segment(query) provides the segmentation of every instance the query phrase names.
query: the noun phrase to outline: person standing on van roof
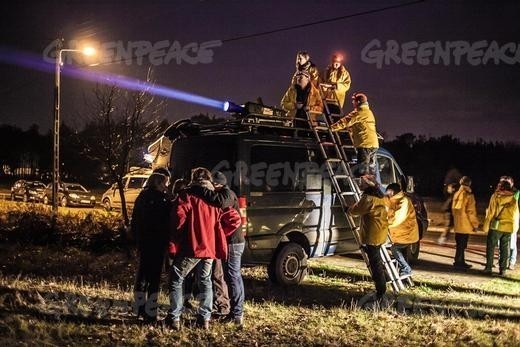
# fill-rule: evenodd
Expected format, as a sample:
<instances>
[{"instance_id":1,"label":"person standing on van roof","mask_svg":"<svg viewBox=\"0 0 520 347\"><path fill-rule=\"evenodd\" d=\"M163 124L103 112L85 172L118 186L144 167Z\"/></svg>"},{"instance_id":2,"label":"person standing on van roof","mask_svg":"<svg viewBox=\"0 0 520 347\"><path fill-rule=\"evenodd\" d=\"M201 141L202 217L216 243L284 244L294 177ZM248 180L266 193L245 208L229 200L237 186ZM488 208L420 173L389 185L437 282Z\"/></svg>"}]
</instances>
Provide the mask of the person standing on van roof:
<instances>
[{"instance_id":1,"label":"person standing on van roof","mask_svg":"<svg viewBox=\"0 0 520 347\"><path fill-rule=\"evenodd\" d=\"M406 260L405 253L412 243L413 244L419 241L419 231L416 214L411 198L404 193L398 183L392 183L387 186L386 190L388 213L389 231L392 242L392 253L397 261L400 269L399 274L401 276L411 275L412 269Z\"/></svg>"},{"instance_id":2,"label":"person standing on van roof","mask_svg":"<svg viewBox=\"0 0 520 347\"><path fill-rule=\"evenodd\" d=\"M139 255L139 260L134 289L135 309L139 317L143 317L146 323L154 323L157 319L157 301L161 274L169 238L169 219L171 208L171 200L166 192L170 177L168 170L160 168L153 171L147 182L145 188L141 191L136 199L131 220L131 229L136 239Z\"/></svg>"},{"instance_id":3,"label":"person standing on van roof","mask_svg":"<svg viewBox=\"0 0 520 347\"><path fill-rule=\"evenodd\" d=\"M486 257L486 264L484 272L488 274L492 273L493 260L494 256L494 250L498 242L500 243L499 252L499 267L500 275L505 275L509 256L511 235L514 231L518 230L519 212L518 202L515 197L512 184L509 179L501 179L495 191L491 197L486 213L483 229L484 232L488 232L487 238Z\"/></svg>"},{"instance_id":4,"label":"person standing on van roof","mask_svg":"<svg viewBox=\"0 0 520 347\"><path fill-rule=\"evenodd\" d=\"M469 235L477 230L479 223L477 215L476 204L475 198L470 187L472 182L468 176L464 176L459 180L460 186L458 191L454 194L451 207L453 215L456 246L456 250L453 267L464 270L471 268L471 265L465 262L465 250L467 246Z\"/></svg>"},{"instance_id":5,"label":"person standing on van roof","mask_svg":"<svg viewBox=\"0 0 520 347\"><path fill-rule=\"evenodd\" d=\"M238 325L243 325L243 308L245 297L245 293L243 281L241 273L241 260L245 247L245 238L241 227L239 227L227 238L228 246L228 257L224 264L224 277L229 289L230 299L230 306L229 319ZM193 193L199 196L203 199L211 204L223 208L224 210L233 209L238 212L238 200L236 195L227 185L227 178L222 172L218 171L213 175L213 182L215 186L215 190L211 190L200 186L193 190Z\"/></svg>"},{"instance_id":6,"label":"person standing on van roof","mask_svg":"<svg viewBox=\"0 0 520 347\"><path fill-rule=\"evenodd\" d=\"M365 175L360 178L360 188L363 192L360 200L347 210L351 215L357 216L361 216L360 235L362 246L368 257L373 280L376 288L376 300L381 300L386 292L386 281L385 270L381 256L380 250L382 245L386 242L388 234L388 217L385 202L384 195L380 189L374 175Z\"/></svg>"},{"instance_id":7,"label":"person standing on van roof","mask_svg":"<svg viewBox=\"0 0 520 347\"><path fill-rule=\"evenodd\" d=\"M331 125L331 130L335 132L346 129L350 132L353 144L357 151L357 164L354 169L355 175L360 176L366 174L374 174L375 168L375 157L379 144L376 129L376 124L374 115L369 107L366 95L361 93L354 93L352 97L352 103L355 109L335 123Z\"/></svg>"},{"instance_id":8,"label":"person standing on van roof","mask_svg":"<svg viewBox=\"0 0 520 347\"><path fill-rule=\"evenodd\" d=\"M307 127L307 112L310 112L311 121L315 122L316 116L317 115L312 113L323 113L323 102L318 90L310 81L311 76L308 71L300 71L295 74L296 82L289 87L281 101L281 106L288 114L289 118L294 119L294 118L304 120L294 126L301 127Z\"/></svg>"},{"instance_id":9,"label":"person standing on van roof","mask_svg":"<svg viewBox=\"0 0 520 347\"><path fill-rule=\"evenodd\" d=\"M213 259L226 259L228 250L225 237L235 230L230 229L239 225L240 221L238 216L238 225L236 220L221 225L222 212L220 208L210 205L192 193L192 187L197 186L211 187L211 173L206 168L197 168L192 171L191 183L186 189L180 192L171 214L171 231L170 254L174 256L169 285L170 291L170 302L171 306L166 319L166 324L176 330L180 329L180 318L183 307L183 282L187 275L195 268L197 272L197 285L200 291L197 324L204 329L209 329L209 324L212 309L213 293L211 277Z\"/></svg>"},{"instance_id":10,"label":"person standing on van roof","mask_svg":"<svg viewBox=\"0 0 520 347\"><path fill-rule=\"evenodd\" d=\"M343 108L345 96L350 87L351 81L350 74L342 63L342 57L336 54L332 56L332 60L331 64L327 68L324 78L325 83L331 84L336 97L339 103L341 109ZM327 99L333 97L333 95L326 95Z\"/></svg>"},{"instance_id":11,"label":"person standing on van roof","mask_svg":"<svg viewBox=\"0 0 520 347\"><path fill-rule=\"evenodd\" d=\"M296 57L296 70L291 80L291 84L297 84L297 77L298 73L304 71L309 73L310 82L318 89L319 77L319 72L316 66L310 59L310 55L305 51L298 51Z\"/></svg>"}]
</instances>

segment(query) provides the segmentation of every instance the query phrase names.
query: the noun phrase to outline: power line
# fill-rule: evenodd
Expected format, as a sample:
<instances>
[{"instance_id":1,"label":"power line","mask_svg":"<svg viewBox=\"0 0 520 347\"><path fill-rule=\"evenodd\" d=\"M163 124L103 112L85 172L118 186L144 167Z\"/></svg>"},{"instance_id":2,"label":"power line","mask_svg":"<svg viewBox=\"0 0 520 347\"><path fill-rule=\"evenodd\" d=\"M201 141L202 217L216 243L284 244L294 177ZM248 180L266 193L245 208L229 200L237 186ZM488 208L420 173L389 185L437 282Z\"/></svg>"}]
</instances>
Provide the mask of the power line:
<instances>
[{"instance_id":1,"label":"power line","mask_svg":"<svg viewBox=\"0 0 520 347\"><path fill-rule=\"evenodd\" d=\"M268 35L286 31L328 23L352 18L386 11L414 5L428 1L426 0L418 0L409 2L390 6L388 6L379 8L336 17L321 20L313 22L304 23L271 30L262 32L245 35L223 40L221 42L230 42ZM143 58L149 55L149 53L138 56L134 56L130 58L122 59L110 62L98 64L103 66L113 64L131 62L139 58ZM160 55L156 55L157 58L164 57L167 53Z\"/></svg>"},{"instance_id":2,"label":"power line","mask_svg":"<svg viewBox=\"0 0 520 347\"><path fill-rule=\"evenodd\" d=\"M398 8L415 5L421 3L426 2L426 0L418 0L410 2L381 8L380 8L356 13L312 22L295 25L272 30L258 33L250 34L224 40L221 42L229 42L252 38L262 36L268 35L280 32L292 30L311 26L338 21L350 18L376 13Z\"/></svg>"}]
</instances>

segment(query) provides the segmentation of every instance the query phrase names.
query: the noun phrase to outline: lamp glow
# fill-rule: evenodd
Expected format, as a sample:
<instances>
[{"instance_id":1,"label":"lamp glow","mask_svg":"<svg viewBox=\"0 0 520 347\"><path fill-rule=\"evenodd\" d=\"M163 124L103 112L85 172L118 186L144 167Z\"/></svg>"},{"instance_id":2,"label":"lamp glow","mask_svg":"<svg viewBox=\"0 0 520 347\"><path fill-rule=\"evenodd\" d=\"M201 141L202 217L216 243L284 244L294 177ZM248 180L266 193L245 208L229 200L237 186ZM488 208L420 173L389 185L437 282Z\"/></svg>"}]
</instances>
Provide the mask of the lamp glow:
<instances>
[{"instance_id":1,"label":"lamp glow","mask_svg":"<svg viewBox=\"0 0 520 347\"><path fill-rule=\"evenodd\" d=\"M87 56L92 56L96 54L96 49L92 47L85 47L82 51L83 54Z\"/></svg>"}]
</instances>

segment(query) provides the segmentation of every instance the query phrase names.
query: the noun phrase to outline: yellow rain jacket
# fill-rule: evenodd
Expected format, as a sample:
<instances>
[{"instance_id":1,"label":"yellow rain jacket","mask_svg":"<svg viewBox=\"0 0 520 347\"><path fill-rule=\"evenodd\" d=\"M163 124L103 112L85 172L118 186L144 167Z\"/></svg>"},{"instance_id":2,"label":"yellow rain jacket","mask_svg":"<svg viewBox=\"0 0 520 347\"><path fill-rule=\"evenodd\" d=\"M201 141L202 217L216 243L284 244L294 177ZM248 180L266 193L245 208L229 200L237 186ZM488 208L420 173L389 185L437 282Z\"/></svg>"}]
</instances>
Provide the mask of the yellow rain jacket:
<instances>
[{"instance_id":1,"label":"yellow rain jacket","mask_svg":"<svg viewBox=\"0 0 520 347\"><path fill-rule=\"evenodd\" d=\"M351 133L353 144L356 148L379 148L379 146L376 129L375 117L369 108L368 104L363 104L335 123L331 125L331 131L338 131L347 128Z\"/></svg>"},{"instance_id":2,"label":"yellow rain jacket","mask_svg":"<svg viewBox=\"0 0 520 347\"><path fill-rule=\"evenodd\" d=\"M479 223L477 215L475 198L469 186L461 185L458 191L454 195L452 201L452 212L454 220L454 229L455 233L470 234L478 227Z\"/></svg>"},{"instance_id":3,"label":"yellow rain jacket","mask_svg":"<svg viewBox=\"0 0 520 347\"><path fill-rule=\"evenodd\" d=\"M297 111L296 104L297 93L294 83L288 89L283 97L281 101L281 106L284 110L288 112L288 117L292 119L295 117ZM307 97L307 106L309 111L312 112L323 113L323 102L321 98L320 94L317 88L311 83L309 83L311 89L310 90ZM311 114L311 118L315 120L316 116Z\"/></svg>"},{"instance_id":4,"label":"yellow rain jacket","mask_svg":"<svg viewBox=\"0 0 520 347\"><path fill-rule=\"evenodd\" d=\"M369 195L364 193L358 202L348 209L348 212L353 215L357 215L361 216L360 235L362 244L377 246L384 244L386 242L388 233L388 221L384 198L380 198L375 196Z\"/></svg>"},{"instance_id":5,"label":"yellow rain jacket","mask_svg":"<svg viewBox=\"0 0 520 347\"><path fill-rule=\"evenodd\" d=\"M351 80L349 73L342 64L339 69L334 69L332 65L328 67L325 73L324 79L325 83L332 84L336 85L335 93L342 109L344 103L345 95L350 88ZM332 97L328 95L325 97L329 98Z\"/></svg>"},{"instance_id":6,"label":"yellow rain jacket","mask_svg":"<svg viewBox=\"0 0 520 347\"><path fill-rule=\"evenodd\" d=\"M416 213L411 200L404 192L400 192L389 198L386 199L388 210L389 231L392 242L398 244L412 244L419 241L419 231L416 217Z\"/></svg>"},{"instance_id":7,"label":"yellow rain jacket","mask_svg":"<svg viewBox=\"0 0 520 347\"><path fill-rule=\"evenodd\" d=\"M491 197L488 207L486 211L486 215L483 227L483 232L489 232L491 221L496 217L499 221L498 228L493 230L511 233L518 230L519 224L519 213L518 202L512 192L506 191L496 191Z\"/></svg>"}]
</instances>

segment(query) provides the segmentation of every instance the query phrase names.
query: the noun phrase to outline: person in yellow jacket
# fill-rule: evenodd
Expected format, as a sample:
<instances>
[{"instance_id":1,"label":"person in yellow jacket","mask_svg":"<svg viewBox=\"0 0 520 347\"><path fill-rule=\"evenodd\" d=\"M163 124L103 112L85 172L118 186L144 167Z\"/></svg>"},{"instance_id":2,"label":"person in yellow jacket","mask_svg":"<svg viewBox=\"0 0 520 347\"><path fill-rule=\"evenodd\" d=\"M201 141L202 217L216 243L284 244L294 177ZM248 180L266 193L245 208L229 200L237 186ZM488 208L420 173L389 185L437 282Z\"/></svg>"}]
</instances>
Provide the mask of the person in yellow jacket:
<instances>
[{"instance_id":1,"label":"person in yellow jacket","mask_svg":"<svg viewBox=\"0 0 520 347\"><path fill-rule=\"evenodd\" d=\"M373 175L365 175L360 178L360 188L363 192L359 201L347 210L352 216L361 216L360 231L360 239L362 246L368 257L373 280L376 288L376 298L381 299L386 292L386 284L385 271L380 252L381 246L386 242L388 233L388 220L384 197L384 195L381 191Z\"/></svg>"},{"instance_id":2,"label":"person in yellow jacket","mask_svg":"<svg viewBox=\"0 0 520 347\"><path fill-rule=\"evenodd\" d=\"M319 83L319 72L315 64L310 60L310 56L308 52L304 51L298 51L296 57L296 70L291 80L291 84L297 84L297 76L299 72L305 71L309 73L311 83L317 88Z\"/></svg>"},{"instance_id":3,"label":"person in yellow jacket","mask_svg":"<svg viewBox=\"0 0 520 347\"><path fill-rule=\"evenodd\" d=\"M351 81L350 74L342 63L342 57L338 55L333 55L331 65L328 66L323 79L326 84L332 85L332 92L334 92L337 99L339 103L341 109L343 108L345 96L347 92L350 88ZM330 94L326 94L326 98L331 98L335 95Z\"/></svg>"},{"instance_id":4,"label":"person in yellow jacket","mask_svg":"<svg viewBox=\"0 0 520 347\"><path fill-rule=\"evenodd\" d=\"M451 208L453 216L456 247L456 251L453 265L457 268L465 270L471 268L471 265L465 262L465 250L467 247L469 235L478 229L479 223L476 207L476 201L471 189L471 179L467 176L463 176L459 181L460 186L457 192L453 195Z\"/></svg>"},{"instance_id":5,"label":"person in yellow jacket","mask_svg":"<svg viewBox=\"0 0 520 347\"><path fill-rule=\"evenodd\" d=\"M376 128L376 124L374 115L370 109L366 95L361 93L354 93L352 97L352 102L354 110L330 126L332 131L339 131L343 129L348 129L351 134L353 144L357 151L357 164L353 172L358 176L366 174L374 174L375 166L375 155L379 146Z\"/></svg>"},{"instance_id":6,"label":"person in yellow jacket","mask_svg":"<svg viewBox=\"0 0 520 347\"><path fill-rule=\"evenodd\" d=\"M416 213L412 201L402 190L398 183L392 183L387 186L386 191L386 202L388 210L388 217L390 238L392 242L392 252L399 265L399 275L404 276L411 275L412 269L406 260L405 253L409 246L419 241L419 231Z\"/></svg>"},{"instance_id":7,"label":"person in yellow jacket","mask_svg":"<svg viewBox=\"0 0 520 347\"><path fill-rule=\"evenodd\" d=\"M486 213L485 220L483 226L483 231L488 233L487 237L486 258L486 264L484 272L488 274L492 273L493 260L494 256L494 249L500 241L499 254L499 270L500 275L505 275L509 257L511 234L518 229L519 219L519 210L518 203L515 197L511 183L505 179L501 179L495 191L491 197Z\"/></svg>"},{"instance_id":8,"label":"person in yellow jacket","mask_svg":"<svg viewBox=\"0 0 520 347\"><path fill-rule=\"evenodd\" d=\"M316 114L323 112L323 103L318 90L310 81L310 74L306 71L301 71L296 74L296 83L290 86L281 100L281 107L288 112L288 116L292 119L296 118L306 120L294 125L298 127L306 127L307 123L306 124L307 119L306 112L310 112L312 122L316 122Z\"/></svg>"}]
</instances>

